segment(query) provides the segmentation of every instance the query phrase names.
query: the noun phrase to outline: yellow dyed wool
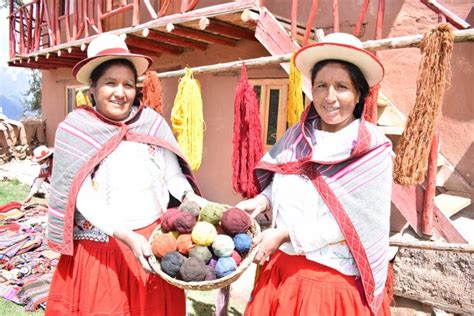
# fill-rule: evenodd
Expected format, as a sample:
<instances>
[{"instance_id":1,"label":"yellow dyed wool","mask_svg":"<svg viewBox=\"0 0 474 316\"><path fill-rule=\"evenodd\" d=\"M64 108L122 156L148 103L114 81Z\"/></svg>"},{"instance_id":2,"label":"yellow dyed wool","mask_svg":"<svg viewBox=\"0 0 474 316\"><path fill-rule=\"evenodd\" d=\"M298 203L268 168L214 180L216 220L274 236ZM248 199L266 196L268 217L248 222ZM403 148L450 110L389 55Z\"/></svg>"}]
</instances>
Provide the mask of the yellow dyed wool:
<instances>
[{"instance_id":1,"label":"yellow dyed wool","mask_svg":"<svg viewBox=\"0 0 474 316\"><path fill-rule=\"evenodd\" d=\"M303 106L302 81L301 74L295 65L294 58L294 53L291 58L290 66L289 81L288 101L287 108L287 117L288 125L291 126L298 122L301 115L304 109Z\"/></svg>"},{"instance_id":2,"label":"yellow dyed wool","mask_svg":"<svg viewBox=\"0 0 474 316\"><path fill-rule=\"evenodd\" d=\"M198 81L192 77L192 69L186 68L185 75L180 81L171 114L172 129L176 136L178 144L183 153L190 165L193 171L197 170L200 166L202 158L204 122L203 117L203 106L200 86Z\"/></svg>"},{"instance_id":3,"label":"yellow dyed wool","mask_svg":"<svg viewBox=\"0 0 474 316\"><path fill-rule=\"evenodd\" d=\"M76 106L82 106L86 105L87 106L92 106L92 104L87 96L81 91L83 90L78 90L78 91L76 94Z\"/></svg>"},{"instance_id":4,"label":"yellow dyed wool","mask_svg":"<svg viewBox=\"0 0 474 316\"><path fill-rule=\"evenodd\" d=\"M195 244L202 246L206 246L206 247L212 244L214 240L217 235L217 231L213 225L207 222L197 222L193 229L191 234L192 240Z\"/></svg>"}]
</instances>

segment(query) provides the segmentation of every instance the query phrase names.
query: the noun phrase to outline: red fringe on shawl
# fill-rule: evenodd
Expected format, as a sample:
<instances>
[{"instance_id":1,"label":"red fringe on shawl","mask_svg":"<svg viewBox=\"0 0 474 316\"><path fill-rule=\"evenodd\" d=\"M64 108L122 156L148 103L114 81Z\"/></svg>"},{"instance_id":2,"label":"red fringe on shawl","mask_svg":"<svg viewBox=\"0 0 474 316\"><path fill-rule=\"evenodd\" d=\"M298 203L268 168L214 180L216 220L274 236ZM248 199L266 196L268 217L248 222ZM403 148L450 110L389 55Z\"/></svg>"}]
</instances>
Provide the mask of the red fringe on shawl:
<instances>
[{"instance_id":1,"label":"red fringe on shawl","mask_svg":"<svg viewBox=\"0 0 474 316\"><path fill-rule=\"evenodd\" d=\"M160 114L163 114L162 103L162 89L160 81L158 77L152 72L148 71L145 75L145 81L144 79L142 94L143 92L142 102L144 105L149 107L153 109Z\"/></svg>"},{"instance_id":2,"label":"red fringe on shawl","mask_svg":"<svg viewBox=\"0 0 474 316\"><path fill-rule=\"evenodd\" d=\"M259 110L259 103L253 87L248 80L246 66L242 65L241 78L236 90L234 102L234 118L233 141L233 149L232 166L233 170L232 183L234 191L240 194L245 198L249 198L254 197L257 193L257 189L255 185L253 171L256 164L260 159L263 153L263 146L261 136L261 128Z\"/></svg>"},{"instance_id":3,"label":"red fringe on shawl","mask_svg":"<svg viewBox=\"0 0 474 316\"><path fill-rule=\"evenodd\" d=\"M368 96L366 97L363 116L366 121L371 123L376 124L377 120L377 108L378 94L380 86L378 85L377 85L371 88L370 88Z\"/></svg>"}]
</instances>

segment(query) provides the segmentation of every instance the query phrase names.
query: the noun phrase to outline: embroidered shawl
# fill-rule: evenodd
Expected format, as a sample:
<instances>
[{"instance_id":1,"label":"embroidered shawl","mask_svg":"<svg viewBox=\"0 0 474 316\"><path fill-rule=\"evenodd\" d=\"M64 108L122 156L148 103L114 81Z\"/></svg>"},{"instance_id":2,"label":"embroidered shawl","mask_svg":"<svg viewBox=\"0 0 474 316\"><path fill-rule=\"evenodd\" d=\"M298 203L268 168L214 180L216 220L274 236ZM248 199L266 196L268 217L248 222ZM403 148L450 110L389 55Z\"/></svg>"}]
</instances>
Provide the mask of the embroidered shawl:
<instances>
[{"instance_id":1,"label":"embroidered shawl","mask_svg":"<svg viewBox=\"0 0 474 316\"><path fill-rule=\"evenodd\" d=\"M82 107L70 113L63 122L59 124L56 134L55 143L54 166L51 182L51 194L49 200L48 225L48 236L49 246L54 250L67 255L73 255L73 231L76 197L83 181L103 159L113 152L122 140L145 143L160 146L173 152L177 155L179 163L185 175L196 193L200 194L190 168L180 150L169 126L161 115L149 108L141 107L124 122L115 122L108 119L89 107Z\"/></svg>"},{"instance_id":2,"label":"embroidered shawl","mask_svg":"<svg viewBox=\"0 0 474 316\"><path fill-rule=\"evenodd\" d=\"M289 174L305 174L310 178L326 204L336 219L350 249L360 273L366 299L375 315L382 304L384 287L387 276L390 209L392 176L391 142L370 123L362 120L359 128L357 140L350 154L342 154L334 157L334 161L329 162L315 161L313 157L313 144L317 142L313 132L320 120L313 106L309 106L302 115L300 122L290 128L261 160L255 170L257 184L261 192L270 183L274 173Z\"/></svg>"}]
</instances>

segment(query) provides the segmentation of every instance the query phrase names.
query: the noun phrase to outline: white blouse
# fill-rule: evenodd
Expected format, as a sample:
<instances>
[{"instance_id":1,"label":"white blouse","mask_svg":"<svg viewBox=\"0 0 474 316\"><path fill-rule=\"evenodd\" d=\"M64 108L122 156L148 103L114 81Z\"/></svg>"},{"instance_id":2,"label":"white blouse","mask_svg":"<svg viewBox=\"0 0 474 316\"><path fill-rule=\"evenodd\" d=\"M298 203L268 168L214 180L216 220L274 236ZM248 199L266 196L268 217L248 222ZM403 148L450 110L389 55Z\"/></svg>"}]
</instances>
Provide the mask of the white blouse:
<instances>
[{"instance_id":1,"label":"white blouse","mask_svg":"<svg viewBox=\"0 0 474 316\"><path fill-rule=\"evenodd\" d=\"M135 142L122 141L114 151L102 161L92 178L89 174L83 183L77 196L76 205L78 211L95 226L111 236L117 227L122 227L133 230L144 227L156 221L167 208L170 193L180 201L185 191L192 190L191 186L182 172L175 154L163 148Z\"/></svg>"},{"instance_id":2,"label":"white blouse","mask_svg":"<svg viewBox=\"0 0 474 316\"><path fill-rule=\"evenodd\" d=\"M290 255L304 254L308 259L333 268L346 275L359 275L355 262L335 219L311 181L305 175L293 175L275 174L272 182L262 193L272 202L273 216L273 226L288 229L291 242L284 242L279 249ZM334 157L341 155L342 150L349 155L355 144L357 137L360 120L357 120L336 133L331 133L315 130L317 143L313 145L314 150L313 159L320 161L334 161Z\"/></svg>"}]
</instances>

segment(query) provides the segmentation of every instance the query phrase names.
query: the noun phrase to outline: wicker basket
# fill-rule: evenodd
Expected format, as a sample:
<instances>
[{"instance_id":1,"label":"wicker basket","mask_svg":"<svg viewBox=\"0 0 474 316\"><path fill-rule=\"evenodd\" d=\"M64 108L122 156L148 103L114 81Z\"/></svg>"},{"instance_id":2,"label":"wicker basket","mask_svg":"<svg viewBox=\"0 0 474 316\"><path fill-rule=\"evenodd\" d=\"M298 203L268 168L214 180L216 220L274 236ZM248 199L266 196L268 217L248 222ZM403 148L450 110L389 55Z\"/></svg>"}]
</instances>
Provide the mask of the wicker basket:
<instances>
[{"instance_id":1,"label":"wicker basket","mask_svg":"<svg viewBox=\"0 0 474 316\"><path fill-rule=\"evenodd\" d=\"M206 291L226 287L238 279L249 266L252 263L257 251L257 247L253 247L248 253L246 257L242 259L241 263L234 272L224 277L209 281L187 282L172 277L161 270L160 264L154 255L149 256L149 262L152 269L163 279L170 284L183 289ZM257 222L254 220L249 230L250 233L253 237L260 233L260 228ZM150 245L157 234L162 234L161 227L160 224L152 233L149 239Z\"/></svg>"}]
</instances>

